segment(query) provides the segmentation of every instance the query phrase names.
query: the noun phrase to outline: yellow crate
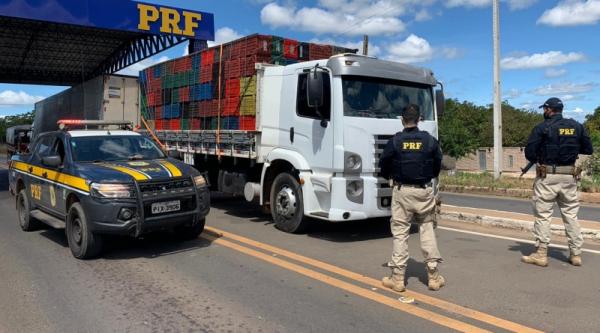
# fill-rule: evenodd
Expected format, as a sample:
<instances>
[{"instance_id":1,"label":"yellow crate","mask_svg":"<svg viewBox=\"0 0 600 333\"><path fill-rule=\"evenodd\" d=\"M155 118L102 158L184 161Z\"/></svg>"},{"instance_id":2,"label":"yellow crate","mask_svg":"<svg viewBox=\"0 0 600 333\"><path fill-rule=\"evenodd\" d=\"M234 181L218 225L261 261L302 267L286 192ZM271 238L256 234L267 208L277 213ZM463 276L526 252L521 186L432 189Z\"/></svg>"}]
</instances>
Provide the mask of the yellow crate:
<instances>
[{"instance_id":1,"label":"yellow crate","mask_svg":"<svg viewBox=\"0 0 600 333\"><path fill-rule=\"evenodd\" d=\"M240 110L240 115L243 116L252 116L256 115L256 97L254 96L250 96L246 95L241 97Z\"/></svg>"},{"instance_id":2,"label":"yellow crate","mask_svg":"<svg viewBox=\"0 0 600 333\"><path fill-rule=\"evenodd\" d=\"M240 80L240 95L243 96L255 96L256 94L256 76L251 76L253 77L242 77Z\"/></svg>"}]
</instances>

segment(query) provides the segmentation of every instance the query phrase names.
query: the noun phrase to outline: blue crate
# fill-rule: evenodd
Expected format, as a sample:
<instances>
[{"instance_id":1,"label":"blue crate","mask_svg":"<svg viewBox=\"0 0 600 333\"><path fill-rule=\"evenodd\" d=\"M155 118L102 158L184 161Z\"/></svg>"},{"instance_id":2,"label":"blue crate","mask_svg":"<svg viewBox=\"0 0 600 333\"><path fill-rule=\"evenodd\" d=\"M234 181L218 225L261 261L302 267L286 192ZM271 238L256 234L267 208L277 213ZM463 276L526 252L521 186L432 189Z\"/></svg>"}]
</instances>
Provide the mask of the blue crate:
<instances>
[{"instance_id":1,"label":"blue crate","mask_svg":"<svg viewBox=\"0 0 600 333\"><path fill-rule=\"evenodd\" d=\"M153 74L154 78L160 78L161 76L161 66L155 66L153 70Z\"/></svg>"},{"instance_id":2,"label":"blue crate","mask_svg":"<svg viewBox=\"0 0 600 333\"><path fill-rule=\"evenodd\" d=\"M207 100L212 99L212 94L213 92L211 83L200 84L200 100Z\"/></svg>"},{"instance_id":3,"label":"blue crate","mask_svg":"<svg viewBox=\"0 0 600 333\"><path fill-rule=\"evenodd\" d=\"M222 129L231 130L239 130L239 118L237 117L225 117L221 119L221 127Z\"/></svg>"}]
</instances>

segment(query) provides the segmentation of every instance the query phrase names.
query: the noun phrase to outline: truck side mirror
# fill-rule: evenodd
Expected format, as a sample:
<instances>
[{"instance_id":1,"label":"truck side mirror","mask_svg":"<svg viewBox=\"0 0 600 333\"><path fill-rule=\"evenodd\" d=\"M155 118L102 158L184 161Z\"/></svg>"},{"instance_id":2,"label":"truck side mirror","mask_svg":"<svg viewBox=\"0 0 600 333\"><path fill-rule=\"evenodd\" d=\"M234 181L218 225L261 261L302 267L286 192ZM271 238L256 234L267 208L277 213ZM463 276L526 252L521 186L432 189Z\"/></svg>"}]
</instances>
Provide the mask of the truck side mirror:
<instances>
[{"instance_id":1,"label":"truck side mirror","mask_svg":"<svg viewBox=\"0 0 600 333\"><path fill-rule=\"evenodd\" d=\"M310 72L308 76L307 87L307 98L308 106L312 108L318 108L323 106L324 90L323 72L318 70L317 68L313 68Z\"/></svg>"},{"instance_id":2,"label":"truck side mirror","mask_svg":"<svg viewBox=\"0 0 600 333\"><path fill-rule=\"evenodd\" d=\"M59 167L62 163L62 160L60 156L58 155L52 155L50 156L46 156L42 158L42 165L50 167L55 168Z\"/></svg>"},{"instance_id":3,"label":"truck side mirror","mask_svg":"<svg viewBox=\"0 0 600 333\"><path fill-rule=\"evenodd\" d=\"M167 152L167 156L171 158L178 159L180 158L180 154L179 151L175 150L168 150Z\"/></svg>"},{"instance_id":4,"label":"truck side mirror","mask_svg":"<svg viewBox=\"0 0 600 333\"><path fill-rule=\"evenodd\" d=\"M444 113L445 109L445 98L443 90L436 90L435 97L436 101L436 105L437 115L438 119L442 117Z\"/></svg>"}]
</instances>

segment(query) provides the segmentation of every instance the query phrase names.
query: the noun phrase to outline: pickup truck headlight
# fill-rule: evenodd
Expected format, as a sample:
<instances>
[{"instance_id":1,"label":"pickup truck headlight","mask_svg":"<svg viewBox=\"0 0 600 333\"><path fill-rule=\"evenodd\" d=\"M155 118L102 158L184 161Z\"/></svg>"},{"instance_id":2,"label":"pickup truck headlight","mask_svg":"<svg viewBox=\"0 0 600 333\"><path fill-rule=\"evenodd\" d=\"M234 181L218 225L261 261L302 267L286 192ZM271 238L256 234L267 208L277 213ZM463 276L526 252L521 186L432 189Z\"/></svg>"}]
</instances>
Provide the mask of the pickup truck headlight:
<instances>
[{"instance_id":1,"label":"pickup truck headlight","mask_svg":"<svg viewBox=\"0 0 600 333\"><path fill-rule=\"evenodd\" d=\"M202 187L207 185L206 178L202 175L198 175L193 178L195 183L196 187Z\"/></svg>"},{"instance_id":2,"label":"pickup truck headlight","mask_svg":"<svg viewBox=\"0 0 600 333\"><path fill-rule=\"evenodd\" d=\"M93 183L90 185L92 194L98 197L103 198L135 198L135 191L133 185L127 184L109 184Z\"/></svg>"}]
</instances>

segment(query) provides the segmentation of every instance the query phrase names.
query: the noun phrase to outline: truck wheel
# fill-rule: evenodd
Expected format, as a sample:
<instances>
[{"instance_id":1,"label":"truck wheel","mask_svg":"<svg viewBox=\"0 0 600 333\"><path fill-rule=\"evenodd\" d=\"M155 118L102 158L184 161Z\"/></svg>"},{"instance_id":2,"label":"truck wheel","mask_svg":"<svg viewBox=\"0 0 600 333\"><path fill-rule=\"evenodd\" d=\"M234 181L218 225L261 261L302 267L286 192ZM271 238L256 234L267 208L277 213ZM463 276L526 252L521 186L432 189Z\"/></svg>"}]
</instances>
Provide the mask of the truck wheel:
<instances>
[{"instance_id":1,"label":"truck wheel","mask_svg":"<svg viewBox=\"0 0 600 333\"><path fill-rule=\"evenodd\" d=\"M98 255L102 248L102 236L90 232L85 213L80 203L76 202L70 207L66 225L66 231L68 243L73 256L78 259L89 259Z\"/></svg>"},{"instance_id":2,"label":"truck wheel","mask_svg":"<svg viewBox=\"0 0 600 333\"><path fill-rule=\"evenodd\" d=\"M301 233L306 229L307 223L304 218L304 214L302 188L296 179L290 173L281 173L274 179L271 190L270 199L271 214L277 228L283 231L291 233Z\"/></svg>"},{"instance_id":3,"label":"truck wheel","mask_svg":"<svg viewBox=\"0 0 600 333\"><path fill-rule=\"evenodd\" d=\"M199 235L203 232L205 225L205 218L202 218L193 225L186 225L175 228L174 231L178 239L186 241L197 239Z\"/></svg>"},{"instance_id":4,"label":"truck wheel","mask_svg":"<svg viewBox=\"0 0 600 333\"><path fill-rule=\"evenodd\" d=\"M39 221L35 220L30 214L31 209L29 200L26 193L26 189L22 189L18 194L16 203L17 205L17 210L19 222L20 226L22 230L27 232L37 230L40 226Z\"/></svg>"}]
</instances>

